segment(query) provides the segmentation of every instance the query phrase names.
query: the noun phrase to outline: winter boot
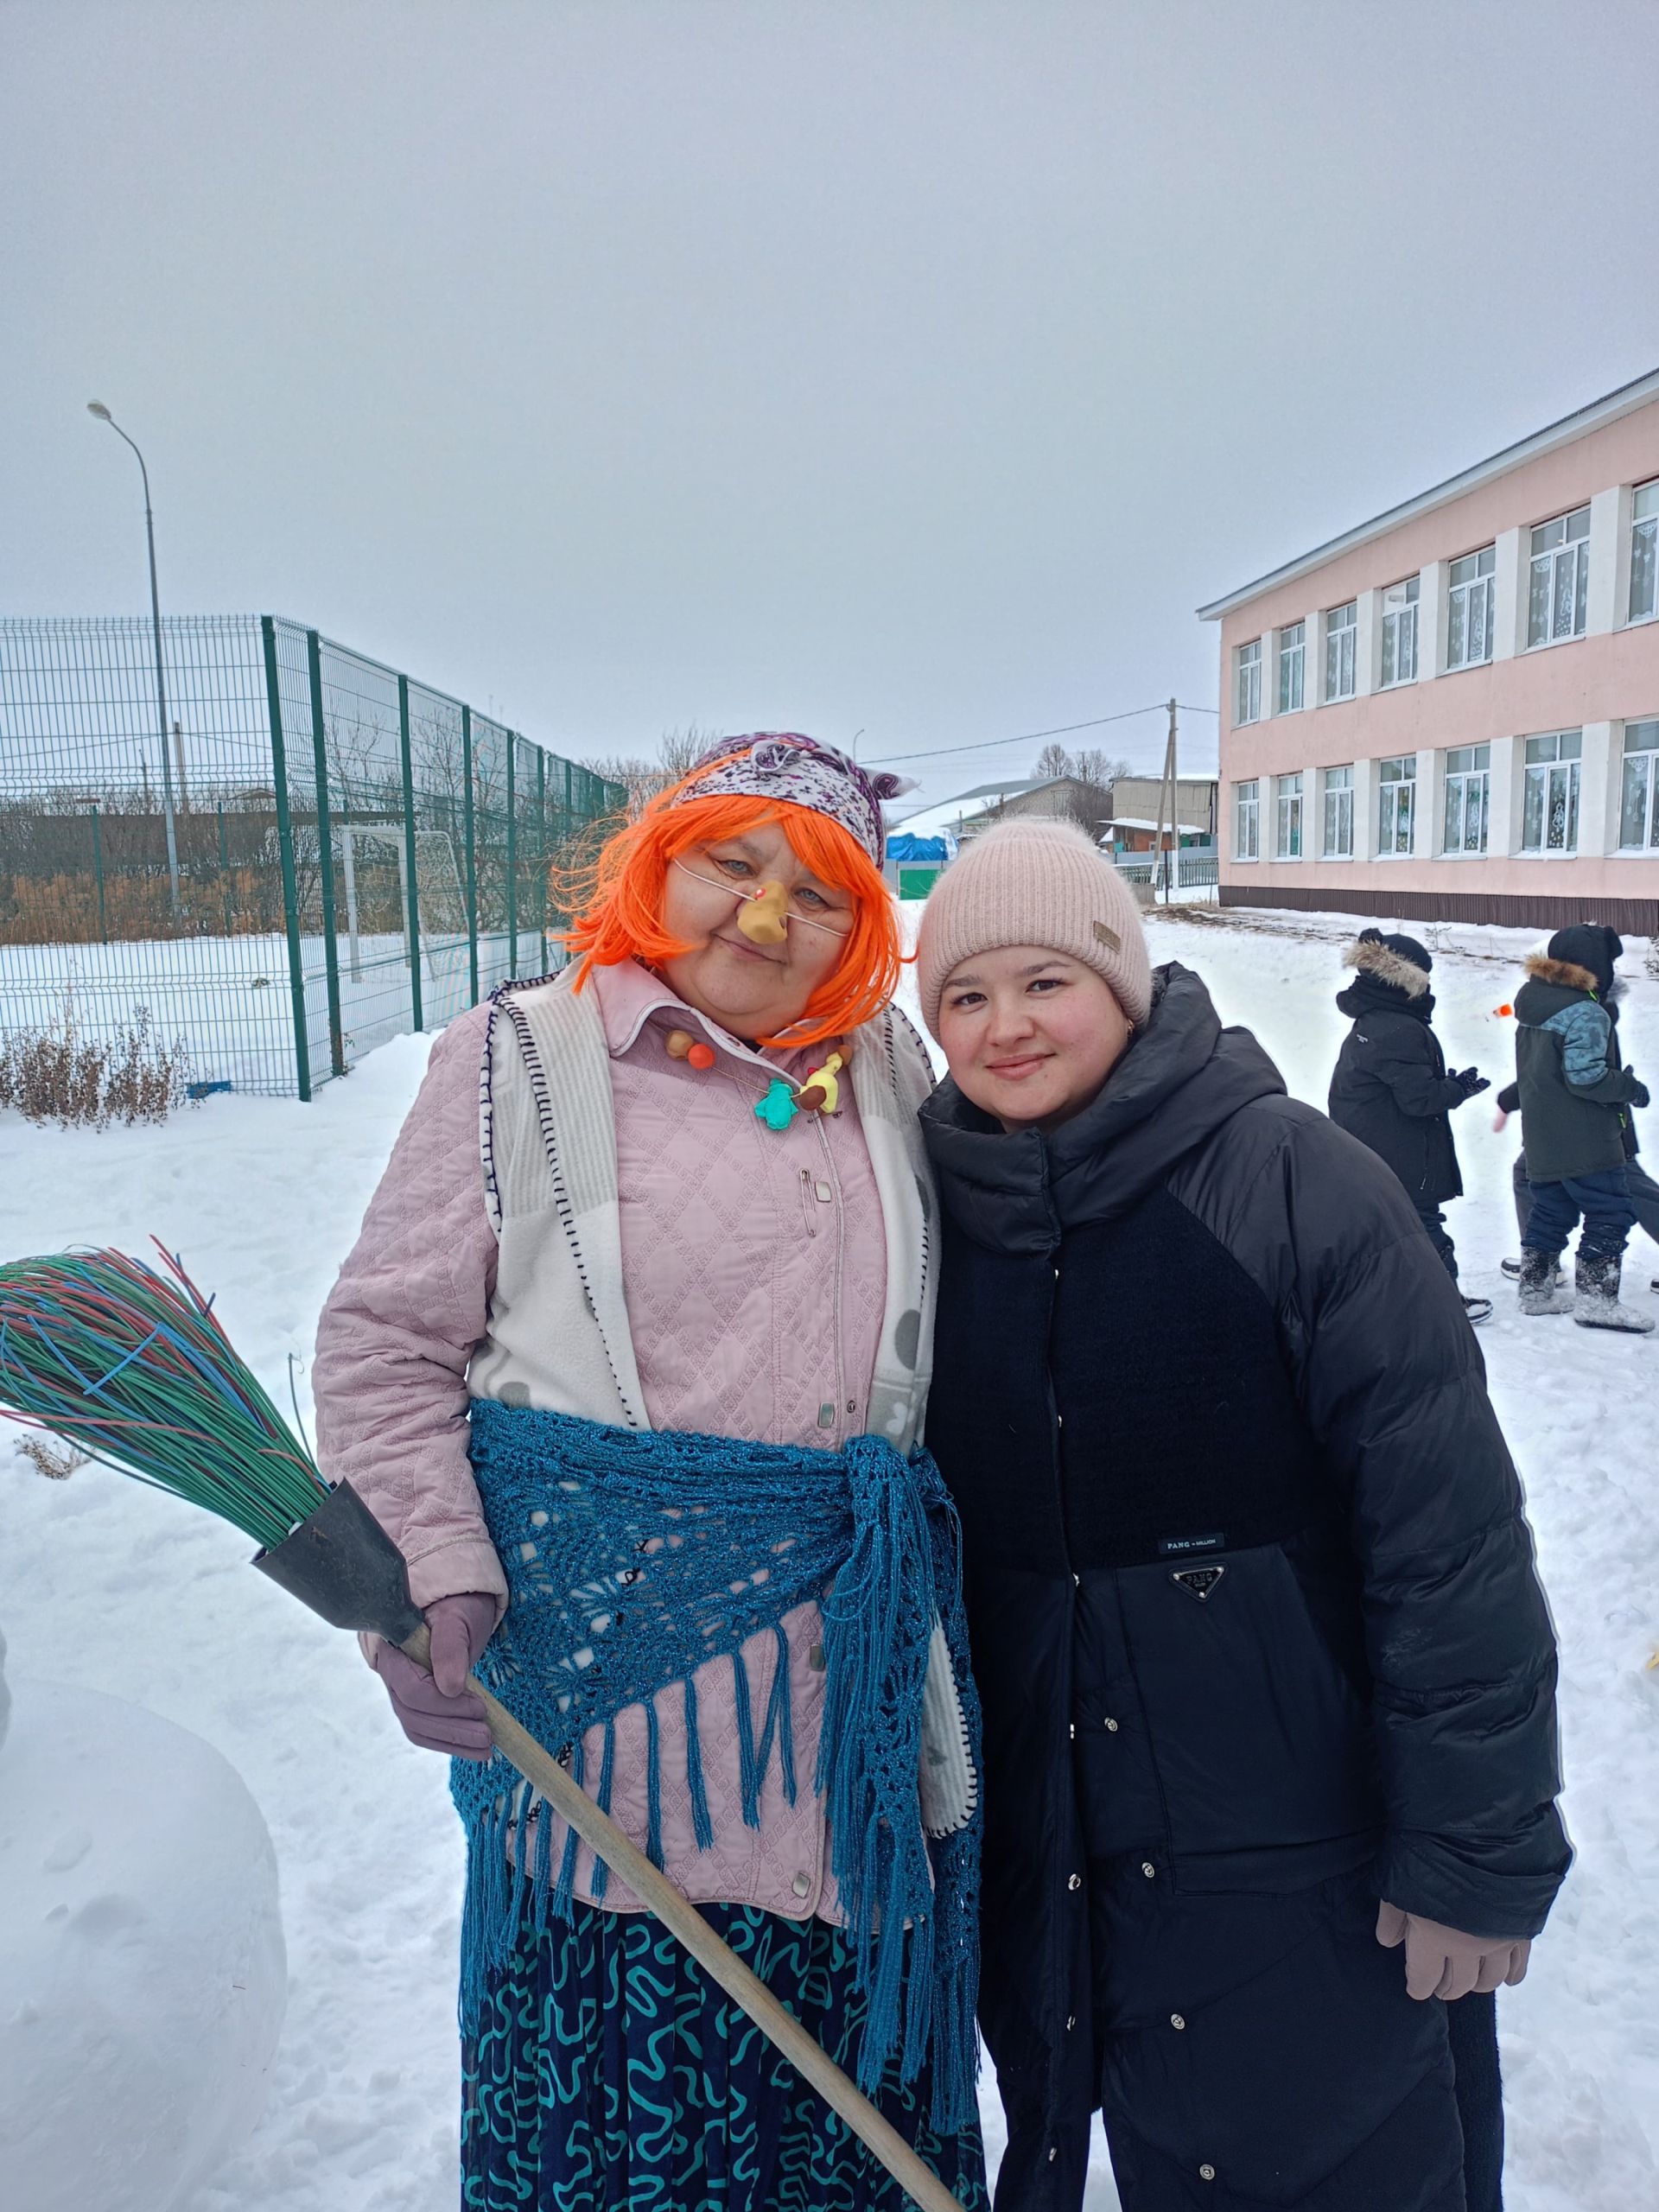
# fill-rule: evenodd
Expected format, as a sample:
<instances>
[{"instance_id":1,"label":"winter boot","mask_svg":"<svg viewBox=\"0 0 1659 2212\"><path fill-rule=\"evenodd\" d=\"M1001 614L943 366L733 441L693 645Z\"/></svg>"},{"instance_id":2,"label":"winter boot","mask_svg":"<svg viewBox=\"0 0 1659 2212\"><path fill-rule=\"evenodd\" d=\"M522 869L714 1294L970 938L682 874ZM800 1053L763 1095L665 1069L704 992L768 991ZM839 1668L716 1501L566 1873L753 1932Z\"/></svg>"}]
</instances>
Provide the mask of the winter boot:
<instances>
[{"instance_id":1,"label":"winter boot","mask_svg":"<svg viewBox=\"0 0 1659 2212\"><path fill-rule=\"evenodd\" d=\"M1652 1318L1618 1303L1622 1262L1618 1255L1585 1256L1581 1251L1576 1261L1574 1318L1579 1325L1634 1333L1649 1333L1659 1325Z\"/></svg>"},{"instance_id":2,"label":"winter boot","mask_svg":"<svg viewBox=\"0 0 1659 2212\"><path fill-rule=\"evenodd\" d=\"M1492 1303L1489 1299L1463 1295L1462 1301L1471 1325L1477 1325L1489 1319L1492 1312Z\"/></svg>"},{"instance_id":3,"label":"winter boot","mask_svg":"<svg viewBox=\"0 0 1659 2212\"><path fill-rule=\"evenodd\" d=\"M1517 1280L1522 1273L1522 1260L1506 1258L1500 1262L1502 1274L1512 1281ZM1565 1275L1557 1263L1554 1272L1552 1286L1555 1290L1564 1290L1567 1287ZM1652 1285L1656 1292L1659 1292L1659 1280Z\"/></svg>"},{"instance_id":4,"label":"winter boot","mask_svg":"<svg viewBox=\"0 0 1659 2212\"><path fill-rule=\"evenodd\" d=\"M1573 1300L1567 1291L1554 1256L1523 1246L1519 1273L1519 1303L1522 1314L1532 1316L1563 1313L1573 1310Z\"/></svg>"}]
</instances>

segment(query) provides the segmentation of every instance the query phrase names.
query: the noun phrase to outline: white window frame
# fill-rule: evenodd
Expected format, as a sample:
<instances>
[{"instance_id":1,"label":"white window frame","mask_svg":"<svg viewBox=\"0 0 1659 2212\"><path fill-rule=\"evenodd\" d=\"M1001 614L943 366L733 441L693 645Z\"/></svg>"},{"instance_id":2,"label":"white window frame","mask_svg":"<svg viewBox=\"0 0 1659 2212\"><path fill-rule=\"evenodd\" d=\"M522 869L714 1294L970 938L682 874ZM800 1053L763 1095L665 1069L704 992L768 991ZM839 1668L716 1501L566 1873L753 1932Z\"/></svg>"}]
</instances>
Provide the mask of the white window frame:
<instances>
[{"instance_id":1,"label":"white window frame","mask_svg":"<svg viewBox=\"0 0 1659 2212\"><path fill-rule=\"evenodd\" d=\"M1440 850L1443 857L1484 857L1490 848L1491 775L1491 743L1482 743L1446 749L1444 796L1440 826ZM1478 824L1478 842L1471 845L1466 839L1471 810ZM1451 833L1454 817L1458 826L1455 842Z\"/></svg>"},{"instance_id":2,"label":"white window frame","mask_svg":"<svg viewBox=\"0 0 1659 2212\"><path fill-rule=\"evenodd\" d=\"M1532 527L1529 540L1528 650L1535 650L1583 637L1586 629L1590 510L1587 505ZM1569 626L1562 627L1558 620L1564 587L1569 610Z\"/></svg>"},{"instance_id":3,"label":"white window frame","mask_svg":"<svg viewBox=\"0 0 1659 2212\"><path fill-rule=\"evenodd\" d=\"M1381 653L1380 688L1387 689L1416 681L1418 656L1420 577L1414 575L1385 588L1382 595Z\"/></svg>"},{"instance_id":4,"label":"white window frame","mask_svg":"<svg viewBox=\"0 0 1659 2212\"><path fill-rule=\"evenodd\" d=\"M1522 740L1522 853L1528 856L1570 858L1578 855L1581 792L1582 730L1571 729L1531 735ZM1558 844L1552 837L1558 787L1561 796L1563 837ZM1529 842L1533 794L1538 794L1539 842Z\"/></svg>"},{"instance_id":5,"label":"white window frame","mask_svg":"<svg viewBox=\"0 0 1659 2212\"><path fill-rule=\"evenodd\" d=\"M1659 618L1659 479L1633 488L1630 550L1630 576L1627 620L1633 624Z\"/></svg>"},{"instance_id":6,"label":"white window frame","mask_svg":"<svg viewBox=\"0 0 1659 2212\"><path fill-rule=\"evenodd\" d=\"M1323 674L1323 700L1328 704L1352 699L1357 695L1357 601L1354 600L1325 612L1325 664Z\"/></svg>"},{"instance_id":7,"label":"white window frame","mask_svg":"<svg viewBox=\"0 0 1659 2212\"><path fill-rule=\"evenodd\" d=\"M1645 719L1625 723L1621 755L1619 852L1659 858L1659 719ZM1628 841L1625 832L1632 812L1631 799L1636 797L1641 831L1635 842ZM1633 789L1632 765L1642 763L1639 773L1640 796ZM1632 745L1632 738L1645 739L1646 742Z\"/></svg>"},{"instance_id":8,"label":"white window frame","mask_svg":"<svg viewBox=\"0 0 1659 2212\"><path fill-rule=\"evenodd\" d=\"M1415 753L1382 759L1378 765L1377 831L1377 857L1389 859L1410 857L1414 849L1417 776L1417 757ZM1404 771L1391 776L1389 771Z\"/></svg>"},{"instance_id":9,"label":"white window frame","mask_svg":"<svg viewBox=\"0 0 1659 2212\"><path fill-rule=\"evenodd\" d=\"M1234 783L1234 861L1255 862L1259 858L1260 779L1251 779Z\"/></svg>"},{"instance_id":10,"label":"white window frame","mask_svg":"<svg viewBox=\"0 0 1659 2212\"><path fill-rule=\"evenodd\" d=\"M1353 833L1354 769L1351 763L1324 770L1322 773L1322 858L1328 860L1351 860L1353 856Z\"/></svg>"},{"instance_id":11,"label":"white window frame","mask_svg":"<svg viewBox=\"0 0 1659 2212\"><path fill-rule=\"evenodd\" d=\"M1306 620L1285 626L1279 634L1276 696L1279 714L1302 711L1305 702Z\"/></svg>"},{"instance_id":12,"label":"white window frame","mask_svg":"<svg viewBox=\"0 0 1659 2212\"><path fill-rule=\"evenodd\" d=\"M1493 543L1457 558L1449 564L1446 624L1446 672L1489 664L1493 658L1496 547ZM1478 629L1485 648L1478 657L1469 652L1469 640ZM1457 658L1453 657L1453 636L1458 638ZM1458 570L1468 569L1459 579Z\"/></svg>"},{"instance_id":13,"label":"white window frame","mask_svg":"<svg viewBox=\"0 0 1659 2212\"><path fill-rule=\"evenodd\" d=\"M1235 727L1243 726L1261 720L1262 640L1260 637L1236 648L1236 696Z\"/></svg>"},{"instance_id":14,"label":"white window frame","mask_svg":"<svg viewBox=\"0 0 1659 2212\"><path fill-rule=\"evenodd\" d=\"M1292 772L1274 778L1275 819L1274 860L1285 861L1300 861L1303 856L1303 772Z\"/></svg>"}]
</instances>

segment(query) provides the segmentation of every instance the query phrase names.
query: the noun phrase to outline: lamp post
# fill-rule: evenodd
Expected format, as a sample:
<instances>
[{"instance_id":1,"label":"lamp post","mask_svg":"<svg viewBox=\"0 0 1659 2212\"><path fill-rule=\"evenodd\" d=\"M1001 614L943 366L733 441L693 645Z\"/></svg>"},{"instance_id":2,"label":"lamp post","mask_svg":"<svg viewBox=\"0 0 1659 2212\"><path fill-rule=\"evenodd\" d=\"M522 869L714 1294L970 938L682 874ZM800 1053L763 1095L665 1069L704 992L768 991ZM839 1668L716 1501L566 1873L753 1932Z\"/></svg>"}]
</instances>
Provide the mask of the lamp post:
<instances>
[{"instance_id":1,"label":"lamp post","mask_svg":"<svg viewBox=\"0 0 1659 2212\"><path fill-rule=\"evenodd\" d=\"M147 467L139 448L115 421L108 408L100 402L88 403L88 412L111 427L127 442L137 459L143 484L151 601L158 736L160 749L171 911L176 920L181 912L181 896L172 776L168 752L168 734L153 523Z\"/></svg>"}]
</instances>

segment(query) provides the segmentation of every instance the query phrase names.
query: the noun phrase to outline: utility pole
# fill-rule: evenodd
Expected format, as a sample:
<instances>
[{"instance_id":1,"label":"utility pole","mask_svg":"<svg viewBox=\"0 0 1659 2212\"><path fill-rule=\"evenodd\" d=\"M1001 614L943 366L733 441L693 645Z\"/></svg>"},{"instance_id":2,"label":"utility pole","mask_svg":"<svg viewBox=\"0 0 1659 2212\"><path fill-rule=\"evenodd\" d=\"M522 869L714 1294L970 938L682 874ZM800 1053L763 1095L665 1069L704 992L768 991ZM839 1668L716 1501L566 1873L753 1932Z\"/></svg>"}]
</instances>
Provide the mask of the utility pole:
<instances>
[{"instance_id":1,"label":"utility pole","mask_svg":"<svg viewBox=\"0 0 1659 2212\"><path fill-rule=\"evenodd\" d=\"M1167 702L1168 725L1165 758L1160 779L1157 827L1154 836L1154 885L1161 873L1164 889L1164 904L1169 904L1171 862L1163 845L1166 823L1174 855L1173 868L1179 875L1179 785L1177 767L1178 740L1177 701L1172 696Z\"/></svg>"},{"instance_id":2,"label":"utility pole","mask_svg":"<svg viewBox=\"0 0 1659 2212\"><path fill-rule=\"evenodd\" d=\"M141 451L102 403L88 403L88 411L115 430L132 449L139 463L143 486L150 588L157 716L171 911L176 920L181 906L162 649L151 501L146 466Z\"/></svg>"}]
</instances>

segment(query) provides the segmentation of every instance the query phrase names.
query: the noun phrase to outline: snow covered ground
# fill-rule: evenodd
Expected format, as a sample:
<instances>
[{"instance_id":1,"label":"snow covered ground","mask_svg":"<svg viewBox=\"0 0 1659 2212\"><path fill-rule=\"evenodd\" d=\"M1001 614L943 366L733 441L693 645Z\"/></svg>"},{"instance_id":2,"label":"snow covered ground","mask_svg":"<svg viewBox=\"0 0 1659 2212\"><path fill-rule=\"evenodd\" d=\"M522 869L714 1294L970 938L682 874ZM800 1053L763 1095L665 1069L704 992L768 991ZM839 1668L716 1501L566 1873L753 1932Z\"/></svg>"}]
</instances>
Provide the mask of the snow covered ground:
<instances>
[{"instance_id":1,"label":"snow covered ground","mask_svg":"<svg viewBox=\"0 0 1659 2212\"><path fill-rule=\"evenodd\" d=\"M266 2116L247 2146L188 2202L188 2212L448 2212L454 2203L455 2088L453 1994L461 1850L440 1761L406 1746L353 1648L245 1567L249 1545L221 1524L93 1467L53 1484L0 1445L0 1612L20 1702L30 1678L118 1693L206 1737L238 1769L267 1818L280 1863L291 1990ZM1510 2212L1629 2212L1659 2202L1659 1674L1649 1662L1659 1644L1659 1343L1595 1336L1562 1322L1522 1323L1497 1262L1516 1247L1508 1181L1516 1132L1492 1133L1489 1096L1464 1109L1457 1125L1469 1196L1451 1211L1469 1290L1492 1295L1498 1309L1483 1335L1496 1401L1522 1467L1562 1646L1567 1811L1580 1859L1524 1986L1502 1999L1511 2132ZM424 1066L429 1040L404 1036L383 1046L306 1108L276 1098L218 1096L161 1128L87 1135L36 1129L0 1116L0 1256L95 1242L142 1251L152 1230L181 1252L271 1389L286 1403L289 1355L308 1359L316 1317ZM1225 1018L1255 1028L1299 1096L1320 1103L1344 1026L1332 1004L1348 923L1335 917L1216 917L1152 920L1154 959L1181 958L1211 982ZM1526 933L1420 929L1437 947L1438 1027L1457 1065L1476 1060L1502 1082L1512 1068L1512 1025L1494 1010L1512 995ZM1632 944L1624 1044L1637 1065L1659 1065L1659 985ZM1647 1306L1659 1252L1638 1235L1631 1248L1627 1294ZM1102 2151L1089 2212L1116 2204ZM987 2082L988 2138L1001 2139L993 2088ZM1646 1116L1649 1154L1659 1153L1657 1112Z\"/></svg>"}]
</instances>

